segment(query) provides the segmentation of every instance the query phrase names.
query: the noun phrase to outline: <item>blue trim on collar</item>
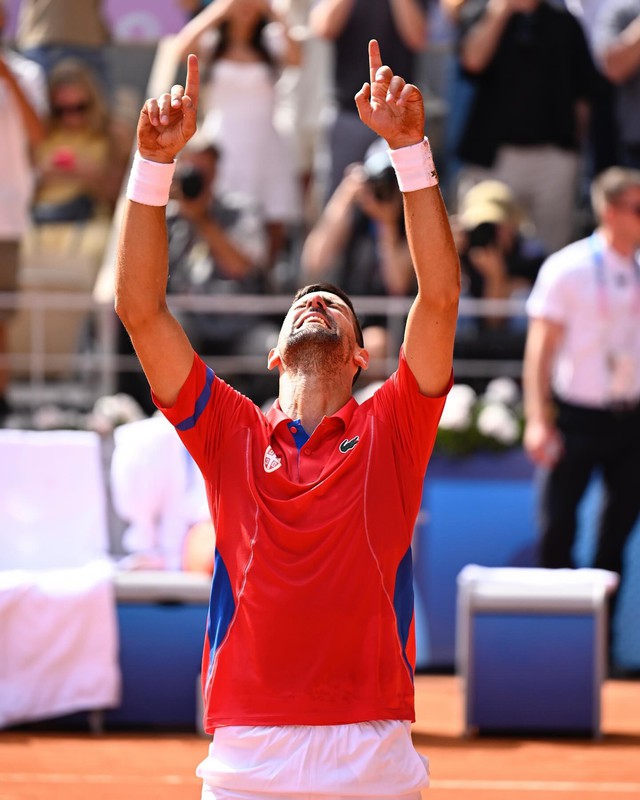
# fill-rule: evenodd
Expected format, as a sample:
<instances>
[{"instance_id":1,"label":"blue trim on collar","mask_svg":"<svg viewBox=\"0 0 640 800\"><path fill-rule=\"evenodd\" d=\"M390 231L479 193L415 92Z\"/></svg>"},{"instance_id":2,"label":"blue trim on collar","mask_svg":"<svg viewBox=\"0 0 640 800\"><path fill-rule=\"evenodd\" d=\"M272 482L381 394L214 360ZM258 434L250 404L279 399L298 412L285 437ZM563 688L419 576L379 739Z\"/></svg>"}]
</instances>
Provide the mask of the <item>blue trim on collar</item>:
<instances>
[{"instance_id":1,"label":"blue trim on collar","mask_svg":"<svg viewBox=\"0 0 640 800\"><path fill-rule=\"evenodd\" d=\"M310 437L308 433L304 429L299 418L286 424L291 434L299 451L306 443Z\"/></svg>"}]
</instances>

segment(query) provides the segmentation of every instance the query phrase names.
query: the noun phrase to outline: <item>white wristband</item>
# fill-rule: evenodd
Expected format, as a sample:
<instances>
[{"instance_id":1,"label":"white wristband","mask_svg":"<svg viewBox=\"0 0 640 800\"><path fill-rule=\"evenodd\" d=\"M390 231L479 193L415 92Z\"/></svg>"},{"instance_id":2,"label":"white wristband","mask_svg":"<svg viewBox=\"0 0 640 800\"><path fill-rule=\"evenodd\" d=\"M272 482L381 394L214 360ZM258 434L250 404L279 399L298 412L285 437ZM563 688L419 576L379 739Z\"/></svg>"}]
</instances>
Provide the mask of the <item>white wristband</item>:
<instances>
[{"instance_id":1,"label":"white wristband","mask_svg":"<svg viewBox=\"0 0 640 800\"><path fill-rule=\"evenodd\" d=\"M127 198L138 203L151 206L167 206L171 185L176 165L175 162L167 163L156 162L145 159L136 151L133 161L126 192Z\"/></svg>"},{"instance_id":2,"label":"white wristband","mask_svg":"<svg viewBox=\"0 0 640 800\"><path fill-rule=\"evenodd\" d=\"M434 163L428 138L425 136L423 141L416 144L389 151L391 162L395 170L399 187L402 192L410 192L425 188L434 186L438 184L438 178Z\"/></svg>"}]
</instances>

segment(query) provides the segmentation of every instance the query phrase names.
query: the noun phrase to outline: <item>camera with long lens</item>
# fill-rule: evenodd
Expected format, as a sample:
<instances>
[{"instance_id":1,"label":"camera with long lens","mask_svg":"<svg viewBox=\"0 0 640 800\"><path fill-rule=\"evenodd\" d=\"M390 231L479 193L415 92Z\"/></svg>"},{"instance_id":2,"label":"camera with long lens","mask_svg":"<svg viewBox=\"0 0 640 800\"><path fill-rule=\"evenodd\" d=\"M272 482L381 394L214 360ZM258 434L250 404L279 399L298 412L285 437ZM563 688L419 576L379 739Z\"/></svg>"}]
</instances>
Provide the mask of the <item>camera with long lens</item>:
<instances>
[{"instance_id":1,"label":"camera with long lens","mask_svg":"<svg viewBox=\"0 0 640 800\"><path fill-rule=\"evenodd\" d=\"M367 182L377 200L384 202L388 202L398 195L398 186L395 172L388 155L386 151L378 151L365 160L363 167Z\"/></svg>"},{"instance_id":2,"label":"camera with long lens","mask_svg":"<svg viewBox=\"0 0 640 800\"><path fill-rule=\"evenodd\" d=\"M183 198L192 200L197 198L202 194L206 187L205 177L201 170L194 166L190 165L186 165L178 172L177 179L181 194Z\"/></svg>"}]
</instances>

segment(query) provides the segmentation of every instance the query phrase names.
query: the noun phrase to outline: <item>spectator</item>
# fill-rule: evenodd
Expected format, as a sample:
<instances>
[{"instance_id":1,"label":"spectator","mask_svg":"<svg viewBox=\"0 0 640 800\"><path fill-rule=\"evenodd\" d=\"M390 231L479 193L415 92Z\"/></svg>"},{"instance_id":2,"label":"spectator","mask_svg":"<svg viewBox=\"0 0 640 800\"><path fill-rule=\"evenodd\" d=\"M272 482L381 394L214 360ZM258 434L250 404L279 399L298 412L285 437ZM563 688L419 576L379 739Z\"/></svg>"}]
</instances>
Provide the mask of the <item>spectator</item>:
<instances>
[{"instance_id":1,"label":"spectator","mask_svg":"<svg viewBox=\"0 0 640 800\"><path fill-rule=\"evenodd\" d=\"M472 101L474 90L474 83L471 76L464 72L458 56L458 44L463 28L460 17L461 9L467 0L439 0L439 5L445 19L449 24L452 42L448 57L446 86L447 112L445 123L444 154L445 158L445 169L440 169L439 176L445 187L445 197L449 205L456 205L455 194L458 172L461 165L458 156L458 145Z\"/></svg>"},{"instance_id":2,"label":"spectator","mask_svg":"<svg viewBox=\"0 0 640 800\"><path fill-rule=\"evenodd\" d=\"M618 129L619 163L636 168L640 168L640 0L611 0L604 5L596 18L594 35L596 50L605 74L615 86L615 104Z\"/></svg>"},{"instance_id":3,"label":"spectator","mask_svg":"<svg viewBox=\"0 0 640 800\"><path fill-rule=\"evenodd\" d=\"M318 0L311 12L310 25L316 35L332 41L334 46L333 100L335 106L328 134L329 173L325 194L326 198L331 197L343 178L347 165L363 161L367 150L377 137L360 123L353 101L355 95L369 78L366 68L353 54L365 50L370 39L376 38L388 64L396 74L402 74L408 82L416 83L415 55L425 48L427 40L426 0Z\"/></svg>"},{"instance_id":4,"label":"spectator","mask_svg":"<svg viewBox=\"0 0 640 800\"><path fill-rule=\"evenodd\" d=\"M468 297L486 299L522 299L528 296L545 256L543 246L536 238L522 210L509 187L499 181L487 180L474 185L464 197L458 220L458 242L465 293ZM517 335L523 332L523 326L517 317L483 317L479 326L480 330L498 332L501 349L513 350L514 345L518 347ZM506 334L514 334L514 340L510 341Z\"/></svg>"},{"instance_id":5,"label":"spectator","mask_svg":"<svg viewBox=\"0 0 640 800\"><path fill-rule=\"evenodd\" d=\"M194 545L191 541L191 528L199 531L198 537L202 536L203 524L207 531L210 556L213 561L214 536L206 500L205 486L200 472L188 453L164 418L155 415L150 418L132 422L117 427L114 432L114 450L110 465L110 488L115 511L126 525L123 535L123 548L128 556L120 564L129 569L176 569L194 566Z\"/></svg>"},{"instance_id":6,"label":"spectator","mask_svg":"<svg viewBox=\"0 0 640 800\"><path fill-rule=\"evenodd\" d=\"M533 219L539 236L548 250L555 250L571 241L574 231L574 214L580 165L579 152L588 130L589 102L594 91L595 71L581 26L570 13L543 0L493 0L476 2L469 0L460 11L464 27L460 48L461 63L467 73L474 76L474 97L457 152L464 164L459 183L460 197L472 183L493 177L508 185Z\"/></svg>"},{"instance_id":7,"label":"spectator","mask_svg":"<svg viewBox=\"0 0 640 800\"><path fill-rule=\"evenodd\" d=\"M542 472L540 501L541 566L551 568L575 567L572 548L576 532L576 509L596 468L601 472L605 488L594 566L619 573L623 572L623 549L640 513L638 482L640 471L640 326L638 322L638 299L640 291L640 171L615 167L599 175L592 188L592 201L600 225L594 234L555 253L544 263L528 302L529 325L524 366L525 412L526 416L525 447Z\"/></svg>"},{"instance_id":8,"label":"spectator","mask_svg":"<svg viewBox=\"0 0 640 800\"><path fill-rule=\"evenodd\" d=\"M215 194L213 190L218 166L222 161L216 148L200 139L191 143L181 154L176 172L174 197L167 210L169 257L168 293L200 295L263 294L267 286L267 237L259 210L251 200L236 193L231 195ZM277 326L272 327L266 317L249 314L217 314L184 310L178 315L194 346L207 355L232 355L251 354L262 348L266 356L270 334L277 335ZM243 388L245 393L261 403L265 392L273 392L273 380L268 377L248 379Z\"/></svg>"},{"instance_id":9,"label":"spectator","mask_svg":"<svg viewBox=\"0 0 640 800\"><path fill-rule=\"evenodd\" d=\"M0 102L4 111L3 120L3 141L0 156L0 292L16 292L18 282L20 244L28 228L30 204L34 179L33 167L30 153L40 142L44 134L42 119L46 111L46 83L44 73L37 64L6 48L2 43L7 17L5 0L0 0ZM9 381L9 366L0 362L0 425L10 411L7 393ZM13 313L13 309L0 306L0 360L8 357L8 321Z\"/></svg>"},{"instance_id":10,"label":"spectator","mask_svg":"<svg viewBox=\"0 0 640 800\"><path fill-rule=\"evenodd\" d=\"M308 21L315 0L274 0L277 7L286 19L293 37L301 43L301 64L286 68L278 84L279 96L276 112L276 125L292 140L298 174L302 185L305 229L312 226L317 219L325 200L320 175L320 164L323 151L324 116L329 88L330 62L330 44L313 33Z\"/></svg>"},{"instance_id":11,"label":"spectator","mask_svg":"<svg viewBox=\"0 0 640 800\"><path fill-rule=\"evenodd\" d=\"M403 222L402 197L387 153L376 141L364 163L351 165L306 239L301 256L304 283L330 281L341 287L350 295L399 296L408 295L415 289L414 274ZM388 353L388 345L385 327L387 322L385 316L369 315L362 318L366 346L372 349L372 360L385 358Z\"/></svg>"},{"instance_id":12,"label":"spectator","mask_svg":"<svg viewBox=\"0 0 640 800\"><path fill-rule=\"evenodd\" d=\"M71 58L82 60L94 73L94 77L100 82L102 92L109 98L112 89L107 50L111 37L103 12L103 0L22 0L16 38L17 45L24 54L36 61L49 73L61 61Z\"/></svg>"},{"instance_id":13,"label":"spectator","mask_svg":"<svg viewBox=\"0 0 640 800\"><path fill-rule=\"evenodd\" d=\"M275 86L280 69L286 64L300 63L300 46L289 34L288 27L267 0L215 0L183 28L176 38L177 50L183 58L196 47L201 52L206 45L206 35L214 33L215 42L204 94L204 117L202 131L224 154L217 180L217 190L223 193L238 192L258 202L267 222L269 237L269 265L274 266L287 242L288 224L298 221L300 214L300 196L293 154L274 126Z\"/></svg>"},{"instance_id":14,"label":"spectator","mask_svg":"<svg viewBox=\"0 0 640 800\"><path fill-rule=\"evenodd\" d=\"M37 162L39 177L33 210L34 220L39 224L84 221L103 215L110 216L119 191L128 153L122 151L110 133L110 125L103 96L89 69L80 61L68 60L58 64L49 75L49 96L51 110L47 134L37 151Z\"/></svg>"},{"instance_id":15,"label":"spectator","mask_svg":"<svg viewBox=\"0 0 640 800\"><path fill-rule=\"evenodd\" d=\"M463 198L460 213L453 220L460 257L463 289L464 296L474 299L495 300L523 300L528 296L545 254L542 244L535 237L531 224L509 188L499 181L485 180L472 187ZM457 358L506 359L522 359L526 330L526 319L516 314L496 314L479 316L460 316L456 337L455 352Z\"/></svg>"},{"instance_id":16,"label":"spectator","mask_svg":"<svg viewBox=\"0 0 640 800\"><path fill-rule=\"evenodd\" d=\"M594 49L594 37L595 21L600 11L610 0L564 0L565 6L581 24L596 67L596 77L594 93L592 99L589 129L588 148L586 154L587 161L584 178L582 205L586 206L585 212L592 230L594 222L591 214L589 193L592 179L601 172L617 163L616 148L616 140L617 136L614 109L614 87L601 68Z\"/></svg>"}]
</instances>

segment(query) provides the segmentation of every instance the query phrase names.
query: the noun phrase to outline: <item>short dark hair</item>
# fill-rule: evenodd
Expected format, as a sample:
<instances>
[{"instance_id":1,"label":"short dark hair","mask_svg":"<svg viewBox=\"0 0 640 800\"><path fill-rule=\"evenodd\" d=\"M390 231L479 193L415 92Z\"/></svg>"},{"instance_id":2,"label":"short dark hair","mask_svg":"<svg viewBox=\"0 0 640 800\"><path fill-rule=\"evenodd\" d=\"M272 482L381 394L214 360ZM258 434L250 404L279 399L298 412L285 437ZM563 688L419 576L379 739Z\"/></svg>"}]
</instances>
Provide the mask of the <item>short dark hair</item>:
<instances>
[{"instance_id":1,"label":"short dark hair","mask_svg":"<svg viewBox=\"0 0 640 800\"><path fill-rule=\"evenodd\" d=\"M364 339L361 325L350 297L340 288L328 282L320 282L305 286L298 290L293 299L292 304L305 295L317 292L324 292L336 295L345 303L352 312L353 324L357 342L360 347L364 347ZM355 384L361 372L361 368L359 366L353 378L352 384Z\"/></svg>"},{"instance_id":2,"label":"short dark hair","mask_svg":"<svg viewBox=\"0 0 640 800\"><path fill-rule=\"evenodd\" d=\"M305 286L298 290L295 295L292 302L292 304L305 295L317 292L324 292L333 294L340 298L348 307L352 313L354 324L354 328L356 336L356 340L360 347L364 347L364 340L361 325L356 313L352 302L349 296L340 288L328 282L320 282Z\"/></svg>"}]
</instances>

